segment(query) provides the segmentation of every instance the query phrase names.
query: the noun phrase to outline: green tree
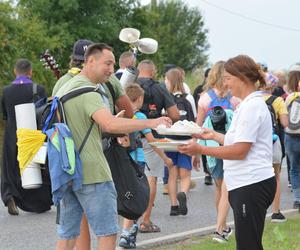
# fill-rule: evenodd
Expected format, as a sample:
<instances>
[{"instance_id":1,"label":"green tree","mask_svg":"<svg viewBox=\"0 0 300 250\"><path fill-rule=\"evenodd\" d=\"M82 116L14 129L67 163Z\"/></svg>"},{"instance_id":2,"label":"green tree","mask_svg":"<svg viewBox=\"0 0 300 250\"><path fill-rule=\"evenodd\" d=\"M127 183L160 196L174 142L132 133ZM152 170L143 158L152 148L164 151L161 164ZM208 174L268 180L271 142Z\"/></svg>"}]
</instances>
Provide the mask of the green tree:
<instances>
[{"instance_id":1,"label":"green tree","mask_svg":"<svg viewBox=\"0 0 300 250\"><path fill-rule=\"evenodd\" d=\"M126 48L126 44L122 43L118 38L119 33L122 28L132 26L134 21L132 17L135 9L138 8L139 4L137 0L87 0L83 1L79 0L20 0L18 5L25 7L29 13L35 13L47 24L49 36L55 35L59 37L61 42L61 47L55 49L54 54L56 54L57 59L62 65L65 70L68 66L69 57L71 53L74 42L79 39L88 39L97 42L103 42L107 43L113 47L117 58Z\"/></svg>"},{"instance_id":2,"label":"green tree","mask_svg":"<svg viewBox=\"0 0 300 250\"><path fill-rule=\"evenodd\" d=\"M1 57L0 66L1 70L0 75L1 89L5 85L11 82L14 78L13 69L15 62L18 58L27 58L33 63L33 81L44 84L49 93L55 80L51 73L45 70L40 61L40 55L44 47L52 48L60 44L56 36L49 38L47 34L47 30L45 27L45 23L36 16L32 15L29 17L26 11L22 8L17 8L12 6L11 2L0 2L0 49Z\"/></svg>"},{"instance_id":3,"label":"green tree","mask_svg":"<svg viewBox=\"0 0 300 250\"><path fill-rule=\"evenodd\" d=\"M99 42L106 42L114 48L116 58L124 51L129 49L128 45L122 42L118 38L120 30L125 27L131 27L138 28L141 32L141 37L150 37L156 39L159 44L158 52L153 55L146 55L138 56L138 60L145 58L153 59L160 69L167 63L174 63L181 66L187 71L206 64L207 57L205 53L208 47L206 35L207 31L203 28L204 24L201 13L196 9L191 9L181 1L151 1L160 2L151 8L140 5L138 0L87 0L83 1L77 0L18 0L17 7L9 2L0 2L0 51L3 59L0 63L3 73L0 73L1 83L11 81L13 77L12 72L13 64L18 57L26 57L34 63L34 81L45 83L49 91L56 80L49 71L45 71L38 60L39 54L47 48L49 48L64 72L67 68L74 41L84 38Z\"/></svg>"},{"instance_id":4,"label":"green tree","mask_svg":"<svg viewBox=\"0 0 300 250\"><path fill-rule=\"evenodd\" d=\"M159 45L158 52L151 57L161 69L164 64L171 63L178 65L187 70L191 70L198 66L205 66L207 62L207 56L206 52L209 47L207 41L207 31L204 27L204 20L199 10L195 8L189 8L186 4L179 0L174 0L170 1L161 1L155 6L154 4L150 9L150 6L145 6L135 13L136 20L143 20L135 26L142 31L142 37L151 37L157 40Z\"/></svg>"}]
</instances>

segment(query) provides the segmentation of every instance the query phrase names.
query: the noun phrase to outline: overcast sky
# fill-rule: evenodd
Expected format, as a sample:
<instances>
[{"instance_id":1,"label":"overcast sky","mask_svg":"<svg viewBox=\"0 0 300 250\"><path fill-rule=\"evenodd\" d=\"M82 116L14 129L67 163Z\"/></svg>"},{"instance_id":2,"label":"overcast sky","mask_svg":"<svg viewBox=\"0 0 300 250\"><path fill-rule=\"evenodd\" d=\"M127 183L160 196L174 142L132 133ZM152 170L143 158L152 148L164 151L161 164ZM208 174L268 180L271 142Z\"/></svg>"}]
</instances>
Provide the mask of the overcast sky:
<instances>
[{"instance_id":1,"label":"overcast sky","mask_svg":"<svg viewBox=\"0 0 300 250\"><path fill-rule=\"evenodd\" d=\"M209 30L208 37L208 41L210 45L209 54L209 61L212 63L218 60L225 60L239 54L246 54L258 61L267 63L270 69L288 69L294 62L300 62L300 24L299 20L300 4L300 0L202 0L184 0L191 7L197 7L203 15L205 20L205 27ZM143 0L144 4L151 1ZM263 24L267 23L271 25Z\"/></svg>"}]
</instances>

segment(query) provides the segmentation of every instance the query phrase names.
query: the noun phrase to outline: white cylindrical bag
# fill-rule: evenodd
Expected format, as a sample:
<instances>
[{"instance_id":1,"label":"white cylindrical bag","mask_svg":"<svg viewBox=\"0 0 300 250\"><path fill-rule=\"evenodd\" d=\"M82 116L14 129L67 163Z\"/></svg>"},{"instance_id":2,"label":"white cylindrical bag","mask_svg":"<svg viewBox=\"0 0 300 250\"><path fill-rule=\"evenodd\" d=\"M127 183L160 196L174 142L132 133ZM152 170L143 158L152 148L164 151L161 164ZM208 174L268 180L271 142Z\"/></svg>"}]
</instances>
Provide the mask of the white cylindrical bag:
<instances>
[{"instance_id":1,"label":"white cylindrical bag","mask_svg":"<svg viewBox=\"0 0 300 250\"><path fill-rule=\"evenodd\" d=\"M123 88L124 89L125 89L127 85L131 83L135 83L136 80L138 76L139 72L139 70L135 67L127 67L124 71L120 79L120 82Z\"/></svg>"},{"instance_id":2,"label":"white cylindrical bag","mask_svg":"<svg viewBox=\"0 0 300 250\"><path fill-rule=\"evenodd\" d=\"M15 112L17 129L20 128L24 128L36 130L37 129L35 107L33 103L27 103L25 104L20 104L15 106ZM27 167L25 169L21 175L22 188L26 189L35 189L41 187L42 183L42 179L40 165L31 161Z\"/></svg>"}]
</instances>

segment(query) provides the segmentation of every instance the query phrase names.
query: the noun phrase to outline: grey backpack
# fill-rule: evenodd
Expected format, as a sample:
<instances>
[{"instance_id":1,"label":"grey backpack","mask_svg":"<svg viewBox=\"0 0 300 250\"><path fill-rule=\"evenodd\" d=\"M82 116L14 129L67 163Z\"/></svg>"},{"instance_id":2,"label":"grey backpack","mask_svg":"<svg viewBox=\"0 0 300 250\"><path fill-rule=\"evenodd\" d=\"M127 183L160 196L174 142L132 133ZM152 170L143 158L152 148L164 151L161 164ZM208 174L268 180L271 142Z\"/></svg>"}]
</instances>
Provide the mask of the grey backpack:
<instances>
[{"instance_id":1,"label":"grey backpack","mask_svg":"<svg viewBox=\"0 0 300 250\"><path fill-rule=\"evenodd\" d=\"M285 132L288 134L295 135L299 135L300 137L300 96L298 93L297 96L291 103L289 103L287 108L288 110L288 125L286 128Z\"/></svg>"}]
</instances>

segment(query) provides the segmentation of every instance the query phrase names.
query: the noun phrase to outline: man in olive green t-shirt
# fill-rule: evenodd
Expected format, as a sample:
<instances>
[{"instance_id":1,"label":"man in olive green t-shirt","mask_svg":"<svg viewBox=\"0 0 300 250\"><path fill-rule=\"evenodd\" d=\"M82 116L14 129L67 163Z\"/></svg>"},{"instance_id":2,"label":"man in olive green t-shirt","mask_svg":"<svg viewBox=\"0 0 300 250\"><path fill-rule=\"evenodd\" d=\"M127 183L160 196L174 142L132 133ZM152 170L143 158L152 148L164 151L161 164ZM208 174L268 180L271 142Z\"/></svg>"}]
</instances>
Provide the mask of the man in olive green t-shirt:
<instances>
[{"instance_id":1,"label":"man in olive green t-shirt","mask_svg":"<svg viewBox=\"0 0 300 250\"><path fill-rule=\"evenodd\" d=\"M56 249L73 249L77 237L80 231L80 223L83 212L85 213L91 227L98 239L98 249L114 250L116 245L116 235L118 231L116 192L113 184L110 170L102 149L101 140L101 135L103 132L114 133L128 133L141 130L147 128L155 128L160 124L171 125L171 120L166 117L161 117L156 119L142 120L137 120L115 117L105 105L100 94L96 92L88 92L74 98L65 103L64 108L65 113L76 147L80 145L91 123L95 122L90 135L80 155L82 161L83 171L83 186L81 190L74 192L71 186L69 186L60 202L60 223L57 231L60 238L57 243ZM59 97L76 88L86 86L95 86L100 82L106 82L113 73L114 69L115 59L111 47L105 44L93 44L86 48L84 66L81 72L66 83L59 89L56 95Z\"/></svg>"},{"instance_id":2,"label":"man in olive green t-shirt","mask_svg":"<svg viewBox=\"0 0 300 250\"><path fill-rule=\"evenodd\" d=\"M99 84L99 88L106 93L107 97L103 96L105 103L112 113L114 112L114 103L119 110L125 110L124 117L131 118L133 115L133 111L132 106L129 99L125 94L122 87L120 82L114 74L112 74L109 79L109 83L103 83ZM71 57L70 64L70 68L67 73L60 78L56 83L54 87L52 92L52 96L55 96L61 87L62 87L70 80L81 72L84 62L84 54L89 45L93 44L91 40L81 39L76 41L73 47L73 51ZM80 229L80 237L77 238L76 243L76 249L90 249L91 243L89 229L86 216L83 215L81 224ZM107 84L110 84L114 93L114 97L113 97L110 89ZM107 145L107 140L102 140L103 145Z\"/></svg>"}]
</instances>

